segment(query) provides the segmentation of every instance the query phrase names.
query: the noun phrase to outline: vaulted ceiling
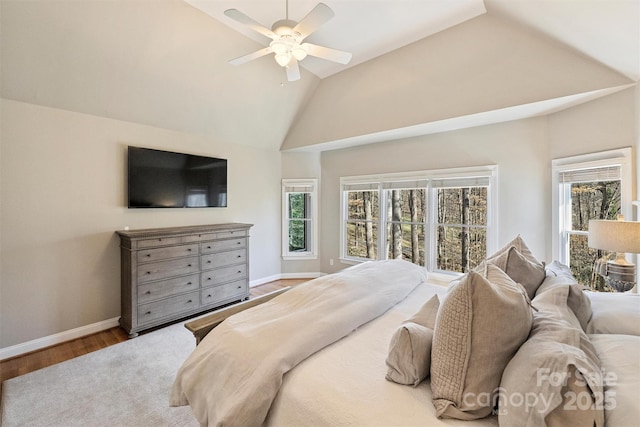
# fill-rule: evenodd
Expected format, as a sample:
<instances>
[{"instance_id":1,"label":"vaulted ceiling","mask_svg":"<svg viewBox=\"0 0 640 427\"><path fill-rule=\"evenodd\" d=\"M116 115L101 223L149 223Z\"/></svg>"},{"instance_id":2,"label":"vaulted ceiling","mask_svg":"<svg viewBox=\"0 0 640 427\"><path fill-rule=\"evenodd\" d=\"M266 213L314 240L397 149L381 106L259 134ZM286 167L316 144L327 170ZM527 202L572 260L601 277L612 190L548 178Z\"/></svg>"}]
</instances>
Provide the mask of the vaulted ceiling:
<instances>
[{"instance_id":1,"label":"vaulted ceiling","mask_svg":"<svg viewBox=\"0 0 640 427\"><path fill-rule=\"evenodd\" d=\"M323 0L337 15L308 40L355 53L348 67L305 58L301 81L287 82L283 70L268 56L235 68L228 60L265 46L264 37L244 32L221 13L232 6L266 26L283 17L285 0L156 0L152 2L121 0L80 2L73 0L1 0L0 5L1 93L4 98L208 136L217 141L249 145L266 149L328 149L545 114L629 87L640 78L640 0L372 0ZM289 0L289 16L298 21L317 4L316 0Z\"/></svg>"}]
</instances>

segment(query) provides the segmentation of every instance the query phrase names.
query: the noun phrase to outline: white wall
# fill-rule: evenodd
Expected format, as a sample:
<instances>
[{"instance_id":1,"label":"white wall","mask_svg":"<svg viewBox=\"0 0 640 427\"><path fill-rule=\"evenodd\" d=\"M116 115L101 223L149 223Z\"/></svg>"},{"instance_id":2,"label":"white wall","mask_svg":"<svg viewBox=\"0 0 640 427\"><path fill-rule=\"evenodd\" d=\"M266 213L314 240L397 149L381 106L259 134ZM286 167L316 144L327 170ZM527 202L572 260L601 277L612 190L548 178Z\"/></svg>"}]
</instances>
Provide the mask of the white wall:
<instances>
[{"instance_id":1,"label":"white wall","mask_svg":"<svg viewBox=\"0 0 640 427\"><path fill-rule=\"evenodd\" d=\"M120 316L120 287L119 240L113 232L128 225L131 229L229 222L255 223L251 231L251 264L250 279L254 281L280 273L280 153L238 145L190 134L3 99L1 112L0 157L1 161L0 250L0 349ZM130 210L126 208L126 145L133 145L228 158L229 187L228 208Z\"/></svg>"}]
</instances>

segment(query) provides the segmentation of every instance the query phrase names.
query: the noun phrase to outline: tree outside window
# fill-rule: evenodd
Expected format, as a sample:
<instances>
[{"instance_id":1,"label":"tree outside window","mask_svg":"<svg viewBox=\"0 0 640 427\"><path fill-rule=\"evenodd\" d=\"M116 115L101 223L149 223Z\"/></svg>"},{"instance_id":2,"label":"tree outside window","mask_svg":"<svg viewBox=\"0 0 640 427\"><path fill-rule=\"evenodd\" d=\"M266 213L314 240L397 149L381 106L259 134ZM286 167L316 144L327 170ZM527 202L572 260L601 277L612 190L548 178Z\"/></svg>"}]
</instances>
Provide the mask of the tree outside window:
<instances>
[{"instance_id":1,"label":"tree outside window","mask_svg":"<svg viewBox=\"0 0 640 427\"><path fill-rule=\"evenodd\" d=\"M465 272L478 265L486 256L489 240L490 214L489 209L491 205L489 187L495 173L495 167L484 167L479 175L473 175L466 169L461 176L443 175L431 180L429 173L386 177L358 177L342 179L343 232L341 257L348 261L384 259L403 259L430 269L445 272Z\"/></svg>"}]
</instances>

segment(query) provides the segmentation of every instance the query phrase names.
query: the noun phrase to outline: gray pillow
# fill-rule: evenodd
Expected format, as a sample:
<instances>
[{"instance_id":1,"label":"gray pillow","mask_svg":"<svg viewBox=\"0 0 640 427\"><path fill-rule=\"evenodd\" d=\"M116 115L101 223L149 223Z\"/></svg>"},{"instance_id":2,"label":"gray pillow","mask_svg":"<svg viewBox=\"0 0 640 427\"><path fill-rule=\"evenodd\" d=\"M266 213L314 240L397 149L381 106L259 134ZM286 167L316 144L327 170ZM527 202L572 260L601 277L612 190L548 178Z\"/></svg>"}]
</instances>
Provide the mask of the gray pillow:
<instances>
[{"instance_id":1,"label":"gray pillow","mask_svg":"<svg viewBox=\"0 0 640 427\"><path fill-rule=\"evenodd\" d=\"M438 295L434 295L408 320L401 325L391 338L388 355L385 362L388 368L386 379L400 384L416 386L428 376L430 371L432 341L437 312L440 305Z\"/></svg>"},{"instance_id":2,"label":"gray pillow","mask_svg":"<svg viewBox=\"0 0 640 427\"><path fill-rule=\"evenodd\" d=\"M471 420L485 417L492 413L503 370L522 343L527 339L532 325L532 314L525 291L496 266L488 263L486 278L473 271L464 276L460 282L452 287L442 303L438 312L432 347L431 376L432 397L437 417Z\"/></svg>"},{"instance_id":3,"label":"gray pillow","mask_svg":"<svg viewBox=\"0 0 640 427\"><path fill-rule=\"evenodd\" d=\"M504 370L500 386L500 395L498 412L500 427L571 426L575 425L602 426L604 422L602 374L600 370L600 364L594 348L572 311L567 306L569 286L558 286L536 296L532 303L538 310L534 315L533 326L530 337L520 348Z\"/></svg>"},{"instance_id":4,"label":"gray pillow","mask_svg":"<svg viewBox=\"0 0 640 427\"><path fill-rule=\"evenodd\" d=\"M583 331L587 331L587 326L593 314L590 300L580 285L573 276L569 267L557 261L555 261L546 267L546 277L536 292L536 296L550 289L560 286L568 286L569 288L566 304L573 312L577 318Z\"/></svg>"},{"instance_id":5,"label":"gray pillow","mask_svg":"<svg viewBox=\"0 0 640 427\"><path fill-rule=\"evenodd\" d=\"M546 274L544 265L541 263L531 261L518 251L516 247L512 247L507 254L506 272L509 277L524 287L530 299L533 299L537 290L545 278Z\"/></svg>"}]
</instances>

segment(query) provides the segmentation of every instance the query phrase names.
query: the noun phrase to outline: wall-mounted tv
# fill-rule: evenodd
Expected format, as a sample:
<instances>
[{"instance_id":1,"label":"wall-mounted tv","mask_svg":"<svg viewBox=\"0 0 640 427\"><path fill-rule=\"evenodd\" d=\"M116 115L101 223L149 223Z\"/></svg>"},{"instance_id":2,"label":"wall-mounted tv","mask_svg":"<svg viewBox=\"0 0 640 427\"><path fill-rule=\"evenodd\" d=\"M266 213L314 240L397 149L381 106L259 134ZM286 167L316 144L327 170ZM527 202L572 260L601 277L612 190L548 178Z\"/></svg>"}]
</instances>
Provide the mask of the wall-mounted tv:
<instances>
[{"instance_id":1,"label":"wall-mounted tv","mask_svg":"<svg viewBox=\"0 0 640 427\"><path fill-rule=\"evenodd\" d=\"M137 147L128 146L128 208L186 208L209 207L227 207L227 160L223 159Z\"/></svg>"}]
</instances>

